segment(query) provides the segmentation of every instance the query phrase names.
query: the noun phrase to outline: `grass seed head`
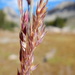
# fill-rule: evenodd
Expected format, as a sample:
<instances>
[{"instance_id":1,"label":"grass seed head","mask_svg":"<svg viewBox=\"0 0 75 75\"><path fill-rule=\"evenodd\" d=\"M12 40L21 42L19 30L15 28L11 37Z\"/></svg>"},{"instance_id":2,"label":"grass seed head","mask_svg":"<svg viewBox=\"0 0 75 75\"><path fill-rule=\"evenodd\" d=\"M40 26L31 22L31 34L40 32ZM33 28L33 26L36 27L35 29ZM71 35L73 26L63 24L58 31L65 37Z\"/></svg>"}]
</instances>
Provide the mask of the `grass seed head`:
<instances>
[{"instance_id":1,"label":"grass seed head","mask_svg":"<svg viewBox=\"0 0 75 75\"><path fill-rule=\"evenodd\" d=\"M41 43L45 34L45 31L44 18L46 14L46 9L47 11L46 5L48 0L45 1L47 2L45 2L42 0L40 0L40 1L37 7L36 11L36 15L32 15L34 16L30 19L33 19L33 23L32 24L34 25L30 26L32 25L28 25L30 24L30 20L29 11L24 12L22 6L22 2L23 4L22 0L18 0L18 3L21 15L21 30L19 36L20 34L20 57L21 69L20 73L18 70L18 75L30 75L31 71L34 71L32 70L36 69L37 65L35 66L33 65L34 57L34 50L36 47L37 46ZM31 0L27 0L28 4L29 6L31 2Z\"/></svg>"}]
</instances>

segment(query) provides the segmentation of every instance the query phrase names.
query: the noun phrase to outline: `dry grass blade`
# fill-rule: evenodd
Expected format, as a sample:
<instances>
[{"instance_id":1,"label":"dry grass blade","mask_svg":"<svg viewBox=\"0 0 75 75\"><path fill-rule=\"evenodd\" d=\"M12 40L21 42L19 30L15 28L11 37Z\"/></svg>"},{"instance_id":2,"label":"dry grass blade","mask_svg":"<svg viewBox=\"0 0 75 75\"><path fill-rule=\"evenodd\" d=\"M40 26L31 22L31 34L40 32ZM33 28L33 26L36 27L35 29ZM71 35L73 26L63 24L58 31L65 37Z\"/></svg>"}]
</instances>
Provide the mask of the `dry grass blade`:
<instances>
[{"instance_id":1,"label":"dry grass blade","mask_svg":"<svg viewBox=\"0 0 75 75\"><path fill-rule=\"evenodd\" d=\"M18 0L18 4L21 15L23 14L23 1L22 0Z\"/></svg>"}]
</instances>

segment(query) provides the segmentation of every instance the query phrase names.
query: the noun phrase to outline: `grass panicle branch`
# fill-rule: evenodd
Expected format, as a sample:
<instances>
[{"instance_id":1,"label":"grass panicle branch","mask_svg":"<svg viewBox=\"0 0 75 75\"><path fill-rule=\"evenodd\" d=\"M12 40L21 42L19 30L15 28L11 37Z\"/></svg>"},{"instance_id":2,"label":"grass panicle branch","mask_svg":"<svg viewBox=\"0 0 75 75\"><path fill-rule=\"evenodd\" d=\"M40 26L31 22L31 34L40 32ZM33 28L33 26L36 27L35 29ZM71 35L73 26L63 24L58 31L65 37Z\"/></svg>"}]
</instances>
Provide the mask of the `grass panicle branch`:
<instances>
[{"instance_id":1,"label":"grass panicle branch","mask_svg":"<svg viewBox=\"0 0 75 75\"><path fill-rule=\"evenodd\" d=\"M32 1L34 0L27 0L29 6L30 4L31 8L30 11L31 9L31 15L29 15L29 10L28 10L24 12L23 9L23 5L22 7L23 3L22 0L18 0L19 10L20 8L21 20L21 28L19 36L20 40L20 58L21 70L17 72L19 73L16 75L30 75L31 72L36 69L37 65L34 66L33 64L34 58L34 50L36 47L37 46L41 43L45 34L45 31L44 18L46 14L46 9L47 11L46 5L48 1L49 0L45 0L47 1L45 3L44 0L40 0L40 1L37 6L36 13L34 16L32 10L33 12L33 5L32 7L33 3Z\"/></svg>"}]
</instances>

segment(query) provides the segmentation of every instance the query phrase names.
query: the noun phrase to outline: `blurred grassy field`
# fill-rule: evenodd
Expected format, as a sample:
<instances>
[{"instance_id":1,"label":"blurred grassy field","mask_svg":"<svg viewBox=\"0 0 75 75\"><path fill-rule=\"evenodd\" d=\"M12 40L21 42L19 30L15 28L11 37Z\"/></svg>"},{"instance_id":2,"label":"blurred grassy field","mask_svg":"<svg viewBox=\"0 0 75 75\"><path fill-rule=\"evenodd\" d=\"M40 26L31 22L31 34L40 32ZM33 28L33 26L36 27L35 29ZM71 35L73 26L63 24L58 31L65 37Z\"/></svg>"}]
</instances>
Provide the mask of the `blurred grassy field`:
<instances>
[{"instance_id":1,"label":"blurred grassy field","mask_svg":"<svg viewBox=\"0 0 75 75\"><path fill-rule=\"evenodd\" d=\"M47 34L44 39L44 40L37 48L34 53L35 57L35 62L33 63L39 64L38 68L34 71L33 71L32 75L75 75L75 35L71 34L57 34L47 33ZM11 40L15 39L17 40L16 42L0 43L0 75L17 75L17 69L19 66L19 61L18 57L16 60L10 60L9 57L10 55L14 54L18 56L19 54L19 43L18 32L0 32L0 38L7 37L11 38ZM56 50L55 56L51 59L50 58L47 62L43 62L43 60L46 54L47 53L52 49L55 48Z\"/></svg>"}]
</instances>

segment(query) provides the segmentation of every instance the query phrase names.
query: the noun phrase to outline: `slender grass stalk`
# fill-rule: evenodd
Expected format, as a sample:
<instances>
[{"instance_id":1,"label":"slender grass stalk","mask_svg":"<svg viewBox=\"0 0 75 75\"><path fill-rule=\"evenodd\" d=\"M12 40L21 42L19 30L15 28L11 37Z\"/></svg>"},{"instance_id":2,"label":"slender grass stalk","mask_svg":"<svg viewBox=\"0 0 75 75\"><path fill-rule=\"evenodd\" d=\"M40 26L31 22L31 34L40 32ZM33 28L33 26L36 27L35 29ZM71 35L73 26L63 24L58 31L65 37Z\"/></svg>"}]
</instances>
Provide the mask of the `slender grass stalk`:
<instances>
[{"instance_id":1,"label":"slender grass stalk","mask_svg":"<svg viewBox=\"0 0 75 75\"><path fill-rule=\"evenodd\" d=\"M33 21L33 2L35 1L32 0L30 6L31 7L30 10L30 19L31 31L32 33L32 29Z\"/></svg>"},{"instance_id":2,"label":"slender grass stalk","mask_svg":"<svg viewBox=\"0 0 75 75\"><path fill-rule=\"evenodd\" d=\"M19 73L16 75L30 75L32 71L36 69L37 65L34 66L33 64L34 58L34 51L37 46L41 43L45 34L45 31L44 18L46 14L46 9L47 11L46 5L48 1L49 0L45 0L47 1L45 2L42 0L40 0L40 1L37 6L36 13L36 15L33 15L33 0L27 0L28 4L30 7L30 9L24 12L23 9L23 8L22 4L23 6L22 2L23 4L22 0L18 0L19 10L20 8L21 20L21 28L19 36L20 40L20 60L21 70L17 72ZM29 14L30 11L30 16Z\"/></svg>"}]
</instances>

